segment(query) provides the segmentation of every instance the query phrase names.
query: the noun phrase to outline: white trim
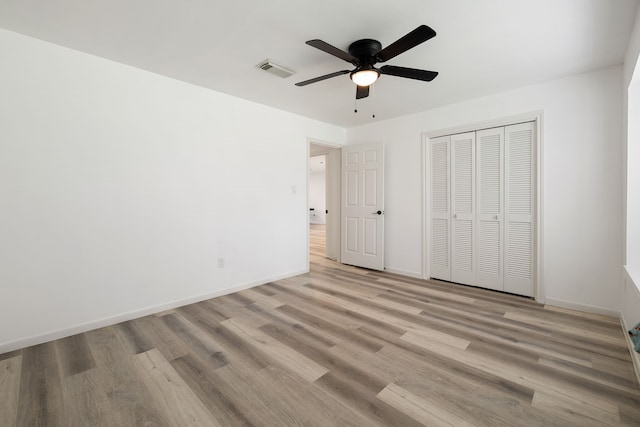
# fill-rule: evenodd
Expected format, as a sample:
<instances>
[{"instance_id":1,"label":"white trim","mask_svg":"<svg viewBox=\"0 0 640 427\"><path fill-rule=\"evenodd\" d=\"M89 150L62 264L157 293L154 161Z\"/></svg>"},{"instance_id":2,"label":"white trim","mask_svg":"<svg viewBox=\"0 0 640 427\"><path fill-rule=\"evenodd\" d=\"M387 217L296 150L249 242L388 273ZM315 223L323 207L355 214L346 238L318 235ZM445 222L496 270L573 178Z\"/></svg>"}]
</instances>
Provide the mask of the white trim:
<instances>
[{"instance_id":1,"label":"white trim","mask_svg":"<svg viewBox=\"0 0 640 427\"><path fill-rule=\"evenodd\" d=\"M429 207L431 202L430 197L429 184L430 186L429 172L427 167L430 163L431 159L430 160L429 137L423 132L422 139L422 163L421 167L422 171L422 194L423 198L422 209L422 251L423 255L422 264L422 279L427 280L430 278L430 265L429 261L430 257L430 252L427 237L430 231L430 229L427 222L430 221Z\"/></svg>"},{"instance_id":2,"label":"white trim","mask_svg":"<svg viewBox=\"0 0 640 427\"><path fill-rule=\"evenodd\" d=\"M543 158L544 139L543 134L544 111L540 110L511 116L441 129L422 132L422 161L423 189L422 193L423 201L422 207L423 213L422 230L423 270L422 279L430 279L430 273L428 236L430 231L429 222L429 188L430 182L427 167L430 161L429 150L429 140L441 136L450 135L533 121L536 127L536 214L535 225L536 229L535 274L535 300L540 303L545 304L544 267L544 250L543 229L544 225L543 208L544 195L543 190ZM619 316L616 311L614 316Z\"/></svg>"},{"instance_id":3,"label":"white trim","mask_svg":"<svg viewBox=\"0 0 640 427\"><path fill-rule=\"evenodd\" d=\"M248 282L212 292L174 301L119 314L88 322L29 337L3 343L0 343L0 354L1 354L58 339L131 320L165 311L244 290L276 281L308 273L308 270L302 270L255 281Z\"/></svg>"},{"instance_id":4,"label":"white trim","mask_svg":"<svg viewBox=\"0 0 640 427\"><path fill-rule=\"evenodd\" d=\"M424 131L423 135L430 139L436 137L445 136L481 130L527 122L536 121L542 117L544 111L540 110L521 114L483 121L467 124L463 124L447 128Z\"/></svg>"},{"instance_id":5,"label":"white trim","mask_svg":"<svg viewBox=\"0 0 640 427\"><path fill-rule=\"evenodd\" d=\"M543 236L544 224L543 206L544 202L544 181L543 177L544 173L543 161L544 157L543 155L544 143L543 126L544 116L543 111L537 111L535 115L536 136L537 140L536 149L536 201L536 220L535 224L536 230L536 265L535 300L540 303L544 304L546 292L544 278L544 240Z\"/></svg>"}]
</instances>

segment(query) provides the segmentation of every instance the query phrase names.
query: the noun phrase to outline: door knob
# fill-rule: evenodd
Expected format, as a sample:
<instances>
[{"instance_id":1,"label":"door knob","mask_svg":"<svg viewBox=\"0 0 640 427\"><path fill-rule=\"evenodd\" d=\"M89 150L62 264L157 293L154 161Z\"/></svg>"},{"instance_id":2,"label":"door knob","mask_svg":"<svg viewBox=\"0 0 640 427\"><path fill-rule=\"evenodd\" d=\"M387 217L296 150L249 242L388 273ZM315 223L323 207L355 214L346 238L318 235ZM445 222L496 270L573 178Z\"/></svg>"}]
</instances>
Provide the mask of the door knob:
<instances>
[{"instance_id":1,"label":"door knob","mask_svg":"<svg viewBox=\"0 0 640 427\"><path fill-rule=\"evenodd\" d=\"M381 215L383 212L380 210L377 211L372 213L373 214Z\"/></svg>"}]
</instances>

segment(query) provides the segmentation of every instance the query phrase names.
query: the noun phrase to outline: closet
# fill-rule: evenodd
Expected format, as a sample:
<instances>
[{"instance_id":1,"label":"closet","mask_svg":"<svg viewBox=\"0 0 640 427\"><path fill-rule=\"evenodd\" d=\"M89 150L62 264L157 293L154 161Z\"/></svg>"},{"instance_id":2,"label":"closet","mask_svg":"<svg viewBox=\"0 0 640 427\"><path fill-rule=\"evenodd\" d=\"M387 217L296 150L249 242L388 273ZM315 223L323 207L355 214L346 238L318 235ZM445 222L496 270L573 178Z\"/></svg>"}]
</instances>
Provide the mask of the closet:
<instances>
[{"instance_id":1,"label":"closet","mask_svg":"<svg viewBox=\"0 0 640 427\"><path fill-rule=\"evenodd\" d=\"M432 278L535 297L534 267L535 243L535 154L536 146L535 121L434 138L429 141L430 198L430 270Z\"/></svg>"}]
</instances>

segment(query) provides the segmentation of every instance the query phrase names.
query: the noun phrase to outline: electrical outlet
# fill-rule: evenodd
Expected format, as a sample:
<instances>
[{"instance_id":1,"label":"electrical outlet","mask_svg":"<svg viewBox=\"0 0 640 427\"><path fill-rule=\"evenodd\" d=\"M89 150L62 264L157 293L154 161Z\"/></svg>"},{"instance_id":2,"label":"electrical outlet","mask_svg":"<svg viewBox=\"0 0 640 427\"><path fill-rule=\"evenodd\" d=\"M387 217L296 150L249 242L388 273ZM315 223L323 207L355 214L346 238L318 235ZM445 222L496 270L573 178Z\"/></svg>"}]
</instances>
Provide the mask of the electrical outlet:
<instances>
[{"instance_id":1,"label":"electrical outlet","mask_svg":"<svg viewBox=\"0 0 640 427\"><path fill-rule=\"evenodd\" d=\"M218 268L221 269L225 268L225 259L223 258L218 258Z\"/></svg>"}]
</instances>

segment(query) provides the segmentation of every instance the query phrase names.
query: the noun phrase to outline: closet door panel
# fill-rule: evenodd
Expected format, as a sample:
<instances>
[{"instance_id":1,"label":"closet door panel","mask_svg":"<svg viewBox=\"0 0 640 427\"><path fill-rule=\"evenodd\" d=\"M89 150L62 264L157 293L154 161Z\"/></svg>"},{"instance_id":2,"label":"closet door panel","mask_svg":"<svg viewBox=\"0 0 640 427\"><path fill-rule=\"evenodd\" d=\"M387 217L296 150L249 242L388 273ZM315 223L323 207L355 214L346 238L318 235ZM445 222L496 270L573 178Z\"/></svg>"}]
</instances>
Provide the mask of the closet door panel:
<instances>
[{"instance_id":1,"label":"closet door panel","mask_svg":"<svg viewBox=\"0 0 640 427\"><path fill-rule=\"evenodd\" d=\"M474 254L475 226L475 132L451 135L451 208L452 212L451 225L451 281L469 285L475 285L475 258Z\"/></svg>"},{"instance_id":2,"label":"closet door panel","mask_svg":"<svg viewBox=\"0 0 640 427\"><path fill-rule=\"evenodd\" d=\"M450 136L431 139L430 146L430 191L431 197L430 202L431 232L429 245L430 251L430 277L444 280L451 280L450 245Z\"/></svg>"},{"instance_id":3,"label":"closet door panel","mask_svg":"<svg viewBox=\"0 0 640 427\"><path fill-rule=\"evenodd\" d=\"M476 248L477 260L476 285L490 289L503 290L504 284L504 269L503 265L504 247L503 223L504 219L504 128L499 128L483 130L476 133L477 179L477 215Z\"/></svg>"},{"instance_id":4,"label":"closet door panel","mask_svg":"<svg viewBox=\"0 0 640 427\"><path fill-rule=\"evenodd\" d=\"M533 122L519 124L505 127L505 249L506 247L504 290L512 293L534 297L534 244L535 182L534 178L535 168L535 127Z\"/></svg>"}]
</instances>

